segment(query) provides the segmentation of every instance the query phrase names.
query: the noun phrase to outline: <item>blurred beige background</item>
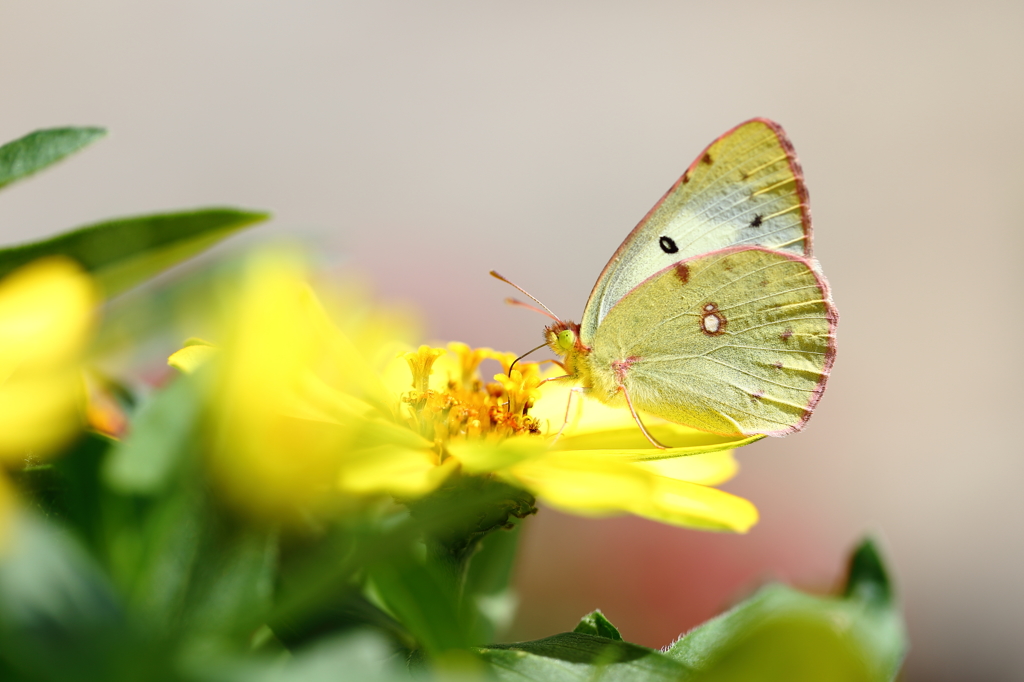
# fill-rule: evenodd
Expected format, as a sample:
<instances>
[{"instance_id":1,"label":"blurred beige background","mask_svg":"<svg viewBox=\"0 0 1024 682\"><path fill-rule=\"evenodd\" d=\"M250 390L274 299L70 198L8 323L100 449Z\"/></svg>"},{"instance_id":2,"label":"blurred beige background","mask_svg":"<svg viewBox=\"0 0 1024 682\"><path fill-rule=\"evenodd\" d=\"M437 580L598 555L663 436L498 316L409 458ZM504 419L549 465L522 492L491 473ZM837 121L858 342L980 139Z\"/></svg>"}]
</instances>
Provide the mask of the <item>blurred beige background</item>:
<instances>
[{"instance_id":1,"label":"blurred beige background","mask_svg":"<svg viewBox=\"0 0 1024 682\"><path fill-rule=\"evenodd\" d=\"M740 454L744 469L728 489L753 499L763 521L746 537L700 534L629 519L590 522L545 511L529 523L521 565L522 610L510 637L535 637L570 628L582 613L600 605L629 638L656 647L772 576L823 589L835 584L846 550L867 530L883 537L897 575L913 638L907 680L1024 680L1023 463L1018 438L1022 384L1021 248L1024 234L1024 4L1017 2L528 2L98 1L4 0L0 5L0 139L10 140L40 126L104 124L113 135L83 155L0 196L0 237L14 243L114 215L214 204L272 209L276 221L237 243L276 234L311 239L329 265L360 268L386 294L427 310L431 336L518 351L539 343L543 318L500 304L511 291L485 274L492 267L521 283L561 315L578 318L597 275L620 241L706 144L737 122L760 114L784 124L803 162L812 199L818 255L841 310L840 351L827 395L805 434L752 446Z\"/></svg>"}]
</instances>

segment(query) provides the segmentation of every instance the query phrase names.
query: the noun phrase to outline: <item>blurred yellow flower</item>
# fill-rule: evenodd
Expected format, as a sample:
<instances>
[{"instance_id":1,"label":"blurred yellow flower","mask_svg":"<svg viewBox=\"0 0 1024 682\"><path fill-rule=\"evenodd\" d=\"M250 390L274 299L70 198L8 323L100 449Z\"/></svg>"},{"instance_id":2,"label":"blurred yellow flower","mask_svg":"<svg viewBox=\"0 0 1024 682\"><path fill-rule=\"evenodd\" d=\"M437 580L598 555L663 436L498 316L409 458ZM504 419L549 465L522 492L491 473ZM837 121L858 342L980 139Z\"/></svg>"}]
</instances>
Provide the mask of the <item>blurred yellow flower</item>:
<instances>
[{"instance_id":1,"label":"blurred yellow flower","mask_svg":"<svg viewBox=\"0 0 1024 682\"><path fill-rule=\"evenodd\" d=\"M216 348L195 342L172 356L169 363L186 372L210 364L216 377L210 405L213 469L231 500L254 512L280 518L385 494L407 501L431 493L455 474L496 477L559 508L588 515L630 513L682 526L743 532L756 522L757 511L749 502L711 487L731 477L737 469L730 449L754 440L719 437L648 417L650 430L663 442L678 445L665 451L652 448L627 412L575 397L565 427L569 386L543 380L561 372L541 373L539 363L519 363L511 370L515 355L453 343L446 348L404 350L413 328L396 315L357 296L343 296L330 308L338 313L332 318L305 282L307 276L298 258L264 254L250 264L225 334ZM495 359L503 370L490 383L479 378L480 364Z\"/></svg>"},{"instance_id":2,"label":"blurred yellow flower","mask_svg":"<svg viewBox=\"0 0 1024 682\"><path fill-rule=\"evenodd\" d=\"M340 326L332 322L307 283L308 274L302 261L294 252L261 253L248 262L240 282L232 280L224 286L231 314L220 329L216 347L195 340L170 358L170 364L188 373L211 364L207 433L208 462L217 482L231 502L259 516L287 520L337 503L336 484L342 465L359 469L364 445L358 440L377 414L388 415L398 399L387 394L373 368L382 366L381 356L392 357L401 349L406 325L396 314L376 308L352 295L337 302L344 317Z\"/></svg>"},{"instance_id":3,"label":"blurred yellow flower","mask_svg":"<svg viewBox=\"0 0 1024 682\"><path fill-rule=\"evenodd\" d=\"M45 456L68 440L82 426L83 386L80 365L83 350L91 332L97 295L90 279L79 267L69 260L55 258L35 262L15 271L0 281L0 462L12 463L24 460L26 456Z\"/></svg>"},{"instance_id":4,"label":"blurred yellow flower","mask_svg":"<svg viewBox=\"0 0 1024 682\"><path fill-rule=\"evenodd\" d=\"M0 468L18 466L29 460L45 458L67 443L83 426L84 386L80 365L84 349L91 333L98 296L91 279L71 260L50 257L22 267L0 280ZM0 527L12 506L12 493L7 481L0 481Z\"/></svg>"}]
</instances>

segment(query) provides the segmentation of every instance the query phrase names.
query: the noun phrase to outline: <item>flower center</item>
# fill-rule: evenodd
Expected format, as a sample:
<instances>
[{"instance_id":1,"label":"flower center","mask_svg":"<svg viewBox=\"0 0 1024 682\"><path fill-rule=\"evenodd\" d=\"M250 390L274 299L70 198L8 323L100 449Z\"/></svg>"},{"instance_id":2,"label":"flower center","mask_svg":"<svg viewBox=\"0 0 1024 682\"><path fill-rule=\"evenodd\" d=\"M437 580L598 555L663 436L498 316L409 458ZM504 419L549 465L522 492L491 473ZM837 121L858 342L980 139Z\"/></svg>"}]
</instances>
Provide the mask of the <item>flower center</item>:
<instances>
[{"instance_id":1,"label":"flower center","mask_svg":"<svg viewBox=\"0 0 1024 682\"><path fill-rule=\"evenodd\" d=\"M416 351L404 354L413 376L412 389L402 395L402 402L409 407L407 417L412 428L434 443L438 453L443 459L448 442L469 438L502 439L521 434L541 434L539 421L527 414L538 394L539 372L535 363L521 363L509 376L509 366L515 356L486 349L471 349L461 342L448 345L459 362L450 372L445 388L440 390L428 388L436 361L446 354L445 350L422 346ZM478 375L479 364L486 359L495 359L502 363L505 373L495 375L495 382L485 384Z\"/></svg>"}]
</instances>

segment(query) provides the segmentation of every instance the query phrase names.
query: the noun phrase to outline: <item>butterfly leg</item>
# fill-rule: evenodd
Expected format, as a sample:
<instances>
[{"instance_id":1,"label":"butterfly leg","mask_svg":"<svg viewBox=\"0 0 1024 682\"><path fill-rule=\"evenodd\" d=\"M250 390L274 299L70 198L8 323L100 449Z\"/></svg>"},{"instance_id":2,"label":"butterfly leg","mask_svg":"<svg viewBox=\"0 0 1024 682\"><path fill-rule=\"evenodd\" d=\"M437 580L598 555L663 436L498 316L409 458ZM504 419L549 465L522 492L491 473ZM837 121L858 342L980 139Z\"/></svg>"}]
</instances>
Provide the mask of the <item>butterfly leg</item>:
<instances>
[{"instance_id":1,"label":"butterfly leg","mask_svg":"<svg viewBox=\"0 0 1024 682\"><path fill-rule=\"evenodd\" d=\"M561 427L551 442L553 446L559 439L569 423L572 399L574 394L582 394L587 388L578 386L570 389L567 401L565 416ZM554 379L561 378L563 377L557 377Z\"/></svg>"},{"instance_id":2,"label":"butterfly leg","mask_svg":"<svg viewBox=\"0 0 1024 682\"><path fill-rule=\"evenodd\" d=\"M554 377L550 377L542 380L539 383L540 386L549 382L561 381L577 379L577 375L567 374Z\"/></svg>"},{"instance_id":3,"label":"butterfly leg","mask_svg":"<svg viewBox=\"0 0 1024 682\"><path fill-rule=\"evenodd\" d=\"M659 449L667 449L667 447L655 439L648 431L642 422L632 403L627 390L625 386L620 384L619 387L623 394L632 416L643 434L652 445Z\"/></svg>"}]
</instances>

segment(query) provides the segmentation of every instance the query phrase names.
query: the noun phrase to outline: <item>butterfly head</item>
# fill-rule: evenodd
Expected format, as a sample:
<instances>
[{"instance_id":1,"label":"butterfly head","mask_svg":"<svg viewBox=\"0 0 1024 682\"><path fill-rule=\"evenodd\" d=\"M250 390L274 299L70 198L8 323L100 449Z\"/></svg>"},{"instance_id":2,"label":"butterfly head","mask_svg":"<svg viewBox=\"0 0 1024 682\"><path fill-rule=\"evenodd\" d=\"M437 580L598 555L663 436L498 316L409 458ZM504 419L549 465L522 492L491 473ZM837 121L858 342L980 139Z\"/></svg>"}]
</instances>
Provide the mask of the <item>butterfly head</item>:
<instances>
[{"instance_id":1,"label":"butterfly head","mask_svg":"<svg viewBox=\"0 0 1024 682\"><path fill-rule=\"evenodd\" d=\"M559 321L545 328L545 338L552 351L561 356L565 356L589 350L581 342L579 336L580 325L574 322L566 321Z\"/></svg>"}]
</instances>

